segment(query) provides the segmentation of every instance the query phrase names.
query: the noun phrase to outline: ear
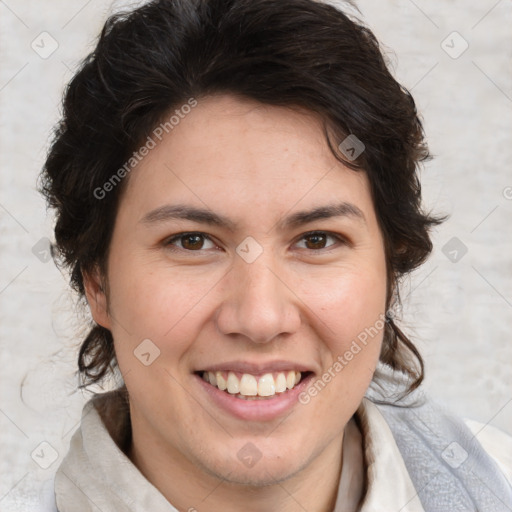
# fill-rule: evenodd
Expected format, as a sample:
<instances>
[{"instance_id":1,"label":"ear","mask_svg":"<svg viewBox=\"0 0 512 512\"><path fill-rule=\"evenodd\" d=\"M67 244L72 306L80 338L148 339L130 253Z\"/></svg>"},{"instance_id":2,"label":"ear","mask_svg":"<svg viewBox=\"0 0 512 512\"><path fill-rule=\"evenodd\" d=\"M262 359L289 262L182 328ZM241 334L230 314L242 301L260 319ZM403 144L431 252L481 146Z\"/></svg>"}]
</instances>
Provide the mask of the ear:
<instances>
[{"instance_id":1,"label":"ear","mask_svg":"<svg viewBox=\"0 0 512 512\"><path fill-rule=\"evenodd\" d=\"M95 268L93 272L83 272L82 274L86 296L94 321L103 327L109 329L111 328L111 324L107 306L108 305L105 287L99 269Z\"/></svg>"}]
</instances>

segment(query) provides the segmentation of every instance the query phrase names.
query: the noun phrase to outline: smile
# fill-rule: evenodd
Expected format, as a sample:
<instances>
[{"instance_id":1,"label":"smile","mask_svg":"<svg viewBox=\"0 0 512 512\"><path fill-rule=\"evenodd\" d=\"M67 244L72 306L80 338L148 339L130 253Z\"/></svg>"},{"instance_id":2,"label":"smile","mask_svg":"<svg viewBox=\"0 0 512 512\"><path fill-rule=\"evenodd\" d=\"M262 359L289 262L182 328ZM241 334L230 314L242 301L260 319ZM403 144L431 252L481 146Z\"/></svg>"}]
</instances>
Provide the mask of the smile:
<instances>
[{"instance_id":1,"label":"smile","mask_svg":"<svg viewBox=\"0 0 512 512\"><path fill-rule=\"evenodd\" d=\"M310 385L312 380L317 372L312 368L300 362L280 360L268 361L254 361L232 360L206 367L202 366L193 372L196 385L201 390L204 407L215 415L217 407L231 416L244 421L272 421L290 414L291 410L299 403L298 398L299 394Z\"/></svg>"},{"instance_id":2,"label":"smile","mask_svg":"<svg viewBox=\"0 0 512 512\"><path fill-rule=\"evenodd\" d=\"M303 375L300 371L290 370L264 374L259 376L248 373L242 373L230 371L226 372L220 371L202 371L201 375L204 381L210 384L218 389L243 400L251 400L268 399L287 392L292 389L301 382Z\"/></svg>"}]
</instances>

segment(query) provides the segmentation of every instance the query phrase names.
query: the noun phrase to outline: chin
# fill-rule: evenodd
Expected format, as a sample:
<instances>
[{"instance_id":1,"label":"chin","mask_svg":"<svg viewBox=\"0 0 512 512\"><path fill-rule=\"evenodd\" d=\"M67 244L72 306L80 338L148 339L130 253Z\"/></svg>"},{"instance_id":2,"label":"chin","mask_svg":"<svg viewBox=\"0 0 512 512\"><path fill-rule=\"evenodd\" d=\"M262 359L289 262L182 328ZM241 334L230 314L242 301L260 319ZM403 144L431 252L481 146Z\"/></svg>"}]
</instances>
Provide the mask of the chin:
<instances>
[{"instance_id":1,"label":"chin","mask_svg":"<svg viewBox=\"0 0 512 512\"><path fill-rule=\"evenodd\" d=\"M251 487L263 487L278 484L294 476L304 468L312 457L302 456L295 451L285 453L281 446L281 454L276 449L272 450L270 446L264 449L271 456L266 456L257 450L256 445L259 441L257 439L253 442L247 441L242 448L235 451L235 458L233 458L232 452L220 454L212 454L210 460L198 460L197 463L209 474L230 484Z\"/></svg>"},{"instance_id":2,"label":"chin","mask_svg":"<svg viewBox=\"0 0 512 512\"><path fill-rule=\"evenodd\" d=\"M226 466L222 471L215 474L216 477L222 479L230 484L258 488L275 485L285 481L297 474L302 469L302 465L296 464L290 465L290 461L284 461L277 463L267 462L262 459L253 468L241 468L240 465L232 466L234 465Z\"/></svg>"}]
</instances>

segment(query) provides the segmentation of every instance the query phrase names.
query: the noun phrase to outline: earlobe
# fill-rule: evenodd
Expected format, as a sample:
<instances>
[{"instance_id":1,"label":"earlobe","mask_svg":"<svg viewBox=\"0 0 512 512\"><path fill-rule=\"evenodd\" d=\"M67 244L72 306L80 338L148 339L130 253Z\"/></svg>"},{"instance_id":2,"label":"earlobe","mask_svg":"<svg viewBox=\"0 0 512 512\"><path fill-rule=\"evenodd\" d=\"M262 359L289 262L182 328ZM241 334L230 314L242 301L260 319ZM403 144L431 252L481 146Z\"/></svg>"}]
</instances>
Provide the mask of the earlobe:
<instances>
[{"instance_id":1,"label":"earlobe","mask_svg":"<svg viewBox=\"0 0 512 512\"><path fill-rule=\"evenodd\" d=\"M107 306L107 296L101 275L98 269L96 269L92 272L84 272L82 273L86 298L92 315L95 322L104 327L110 330L110 319Z\"/></svg>"}]
</instances>

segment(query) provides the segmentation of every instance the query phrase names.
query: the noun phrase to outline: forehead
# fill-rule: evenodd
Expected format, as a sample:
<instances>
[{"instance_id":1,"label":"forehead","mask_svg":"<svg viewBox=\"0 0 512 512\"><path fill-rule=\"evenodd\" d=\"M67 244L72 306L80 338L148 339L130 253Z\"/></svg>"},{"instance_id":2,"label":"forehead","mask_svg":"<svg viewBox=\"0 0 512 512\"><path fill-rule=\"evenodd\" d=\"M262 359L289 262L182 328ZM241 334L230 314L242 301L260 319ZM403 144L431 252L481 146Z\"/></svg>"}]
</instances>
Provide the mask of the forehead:
<instances>
[{"instance_id":1,"label":"forehead","mask_svg":"<svg viewBox=\"0 0 512 512\"><path fill-rule=\"evenodd\" d=\"M189 202L217 210L248 211L279 215L297 205L297 209L342 201L354 203L363 211L373 210L366 173L349 169L336 159L328 147L321 119L313 113L282 107L271 106L227 95L199 99L197 105L156 142L155 146L132 172L125 194L127 200L138 205L139 213L172 201Z\"/></svg>"}]
</instances>

